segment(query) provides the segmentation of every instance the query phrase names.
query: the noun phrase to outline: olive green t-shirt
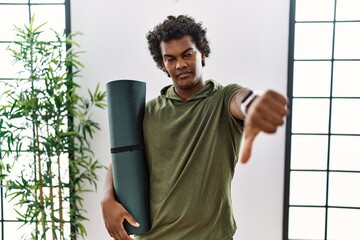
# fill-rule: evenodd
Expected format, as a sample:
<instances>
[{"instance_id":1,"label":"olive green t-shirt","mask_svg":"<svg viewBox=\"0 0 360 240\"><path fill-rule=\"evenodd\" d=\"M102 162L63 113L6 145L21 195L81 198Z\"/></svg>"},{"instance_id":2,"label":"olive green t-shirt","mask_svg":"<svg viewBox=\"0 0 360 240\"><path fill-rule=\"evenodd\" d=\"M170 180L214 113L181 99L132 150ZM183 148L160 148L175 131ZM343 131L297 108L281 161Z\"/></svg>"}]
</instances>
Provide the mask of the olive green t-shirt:
<instances>
[{"instance_id":1,"label":"olive green t-shirt","mask_svg":"<svg viewBox=\"0 0 360 240\"><path fill-rule=\"evenodd\" d=\"M233 216L231 197L231 182L238 156L242 130L242 122L236 119L231 115L229 106L231 98L241 87L235 84L229 85L224 87L212 80L208 80L205 87L186 101L181 100L176 94L173 86L164 87L159 97L148 102L145 109L144 124L144 137L146 153L150 174L150 205L151 231L135 238L139 240L226 240L231 239L236 229L236 225Z\"/></svg>"}]
</instances>

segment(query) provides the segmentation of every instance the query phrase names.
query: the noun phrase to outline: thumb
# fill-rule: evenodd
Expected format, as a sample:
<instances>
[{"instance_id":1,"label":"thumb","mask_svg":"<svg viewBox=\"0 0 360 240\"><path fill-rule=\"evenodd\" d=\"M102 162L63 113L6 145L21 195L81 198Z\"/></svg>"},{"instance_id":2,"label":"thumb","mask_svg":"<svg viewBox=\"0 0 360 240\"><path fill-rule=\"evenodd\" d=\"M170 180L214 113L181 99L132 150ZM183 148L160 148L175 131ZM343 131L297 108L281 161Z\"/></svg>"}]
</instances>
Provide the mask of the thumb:
<instances>
[{"instance_id":1,"label":"thumb","mask_svg":"<svg viewBox=\"0 0 360 240\"><path fill-rule=\"evenodd\" d=\"M247 163L250 158L252 150L253 141L260 131L259 129L250 125L249 125L244 128L244 133L242 142L240 150L240 159L241 163Z\"/></svg>"},{"instance_id":2,"label":"thumb","mask_svg":"<svg viewBox=\"0 0 360 240\"><path fill-rule=\"evenodd\" d=\"M124 217L128 223L132 225L134 227L140 227L140 225L128 212Z\"/></svg>"}]
</instances>

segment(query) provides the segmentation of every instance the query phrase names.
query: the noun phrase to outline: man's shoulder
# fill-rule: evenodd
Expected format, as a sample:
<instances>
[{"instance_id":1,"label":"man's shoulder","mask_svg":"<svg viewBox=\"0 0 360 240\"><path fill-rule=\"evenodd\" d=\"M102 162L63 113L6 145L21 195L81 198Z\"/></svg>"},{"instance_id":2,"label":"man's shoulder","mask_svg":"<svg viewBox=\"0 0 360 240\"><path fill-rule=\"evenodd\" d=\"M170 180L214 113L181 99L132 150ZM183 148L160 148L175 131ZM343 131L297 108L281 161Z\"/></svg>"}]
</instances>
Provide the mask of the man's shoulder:
<instances>
[{"instance_id":1,"label":"man's shoulder","mask_svg":"<svg viewBox=\"0 0 360 240\"><path fill-rule=\"evenodd\" d=\"M148 100L145 105L146 108L152 107L152 106L156 105L157 102L159 97L161 96L158 96L158 97Z\"/></svg>"},{"instance_id":2,"label":"man's shoulder","mask_svg":"<svg viewBox=\"0 0 360 240\"><path fill-rule=\"evenodd\" d=\"M215 80L211 79L210 79L206 81L206 83L211 84L214 86L214 89L219 90L229 89L238 88L238 89L242 88L242 86L236 83L230 83L224 84Z\"/></svg>"},{"instance_id":3,"label":"man's shoulder","mask_svg":"<svg viewBox=\"0 0 360 240\"><path fill-rule=\"evenodd\" d=\"M147 101L145 105L145 110L149 111L150 110L158 107L164 104L164 98L160 95L156 97Z\"/></svg>"},{"instance_id":4,"label":"man's shoulder","mask_svg":"<svg viewBox=\"0 0 360 240\"><path fill-rule=\"evenodd\" d=\"M214 92L221 95L225 95L229 94L231 95L240 90L243 87L240 85L235 83L223 84L218 82L214 80L207 80L207 82L211 82L214 86Z\"/></svg>"}]
</instances>

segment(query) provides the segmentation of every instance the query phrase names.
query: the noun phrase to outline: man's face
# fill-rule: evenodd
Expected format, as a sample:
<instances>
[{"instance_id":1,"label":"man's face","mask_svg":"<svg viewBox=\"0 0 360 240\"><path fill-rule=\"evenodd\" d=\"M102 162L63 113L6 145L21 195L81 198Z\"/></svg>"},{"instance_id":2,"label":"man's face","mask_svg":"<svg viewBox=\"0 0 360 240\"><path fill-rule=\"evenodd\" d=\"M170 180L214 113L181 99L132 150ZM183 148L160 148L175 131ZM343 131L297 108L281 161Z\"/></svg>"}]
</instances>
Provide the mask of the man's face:
<instances>
[{"instance_id":1,"label":"man's face","mask_svg":"<svg viewBox=\"0 0 360 240\"><path fill-rule=\"evenodd\" d=\"M182 37L177 39L173 39L166 42L161 42L160 46L163 58L164 70L169 74L172 79L176 89L181 90L191 89L199 85L203 85L202 72L202 61L205 57L197 48L191 36L190 35L186 35Z\"/></svg>"}]
</instances>

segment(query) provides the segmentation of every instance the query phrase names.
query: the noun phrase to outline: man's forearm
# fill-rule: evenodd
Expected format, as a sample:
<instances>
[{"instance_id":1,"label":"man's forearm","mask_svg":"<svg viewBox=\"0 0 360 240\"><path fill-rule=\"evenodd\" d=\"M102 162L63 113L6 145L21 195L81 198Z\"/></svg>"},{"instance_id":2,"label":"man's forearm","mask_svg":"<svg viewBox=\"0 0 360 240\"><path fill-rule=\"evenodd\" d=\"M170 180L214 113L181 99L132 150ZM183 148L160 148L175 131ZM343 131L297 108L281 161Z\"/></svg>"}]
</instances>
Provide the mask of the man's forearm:
<instances>
[{"instance_id":1,"label":"man's forearm","mask_svg":"<svg viewBox=\"0 0 360 240\"><path fill-rule=\"evenodd\" d=\"M108 168L105 180L105 192L104 199L108 198L112 198L115 199L114 187L113 183L113 179L112 164L110 164Z\"/></svg>"}]
</instances>

